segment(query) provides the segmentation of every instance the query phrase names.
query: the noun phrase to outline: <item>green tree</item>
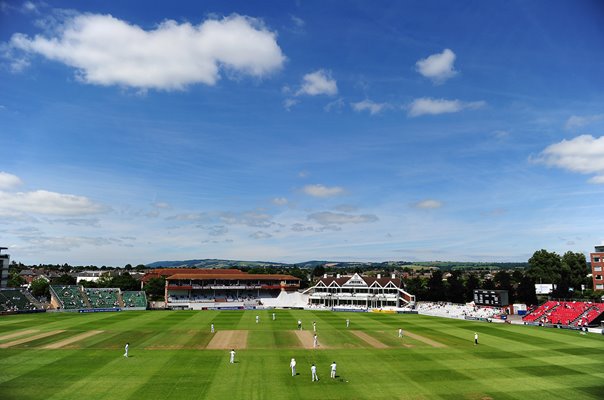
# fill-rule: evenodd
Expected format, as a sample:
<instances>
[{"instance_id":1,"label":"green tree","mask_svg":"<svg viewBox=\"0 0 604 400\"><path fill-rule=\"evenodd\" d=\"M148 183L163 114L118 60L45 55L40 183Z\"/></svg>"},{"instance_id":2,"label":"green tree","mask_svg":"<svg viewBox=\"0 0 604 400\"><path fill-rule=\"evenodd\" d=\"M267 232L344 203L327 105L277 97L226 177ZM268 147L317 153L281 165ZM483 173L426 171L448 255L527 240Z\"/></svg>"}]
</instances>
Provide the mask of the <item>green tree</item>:
<instances>
[{"instance_id":1,"label":"green tree","mask_svg":"<svg viewBox=\"0 0 604 400\"><path fill-rule=\"evenodd\" d=\"M445 286L443 282L443 275L442 271L438 270L433 270L432 274L427 283L427 296L429 300L436 301L444 301L446 295L445 290Z\"/></svg>"},{"instance_id":2,"label":"green tree","mask_svg":"<svg viewBox=\"0 0 604 400\"><path fill-rule=\"evenodd\" d=\"M140 290L140 283L135 279L127 272L113 277L110 283L110 287L118 288L122 290L132 291L133 290Z\"/></svg>"},{"instance_id":3,"label":"green tree","mask_svg":"<svg viewBox=\"0 0 604 400\"><path fill-rule=\"evenodd\" d=\"M470 273L467 277L466 281L465 282L465 298L466 302L473 301L474 297L474 293L473 293L475 289L480 289L480 285L481 283L479 277L474 273Z\"/></svg>"},{"instance_id":4,"label":"green tree","mask_svg":"<svg viewBox=\"0 0 604 400\"><path fill-rule=\"evenodd\" d=\"M504 290L508 291L508 298L510 303L513 303L515 299L514 293L514 289L512 283L512 278L510 274L505 270L501 270L496 273L494 277L494 281L496 289L500 290Z\"/></svg>"},{"instance_id":5,"label":"green tree","mask_svg":"<svg viewBox=\"0 0 604 400\"><path fill-rule=\"evenodd\" d=\"M144 286L144 290L148 296L149 300L155 301L164 299L165 287L165 277L155 277L157 278L152 278L147 281Z\"/></svg>"},{"instance_id":6,"label":"green tree","mask_svg":"<svg viewBox=\"0 0 604 400\"><path fill-rule=\"evenodd\" d=\"M533 278L535 282L549 284L559 284L561 277L561 270L562 264L560 256L554 252L549 252L546 250L542 249L535 252L532 257L528 260L529 266L528 275Z\"/></svg>"},{"instance_id":7,"label":"green tree","mask_svg":"<svg viewBox=\"0 0 604 400\"><path fill-rule=\"evenodd\" d=\"M517 290L517 301L525 304L532 305L537 305L537 300L535 288L535 279L526 273L522 280L520 280Z\"/></svg>"},{"instance_id":8,"label":"green tree","mask_svg":"<svg viewBox=\"0 0 604 400\"><path fill-rule=\"evenodd\" d=\"M75 285L76 283L76 278L68 274L62 274L61 276L54 278L50 279L52 284L61 285Z\"/></svg>"},{"instance_id":9,"label":"green tree","mask_svg":"<svg viewBox=\"0 0 604 400\"><path fill-rule=\"evenodd\" d=\"M326 271L324 266L322 265L317 265L313 270L313 276L318 277L322 277L325 273Z\"/></svg>"},{"instance_id":10,"label":"green tree","mask_svg":"<svg viewBox=\"0 0 604 400\"><path fill-rule=\"evenodd\" d=\"M427 300L426 291L426 281L418 276L415 277L405 280L405 291L411 294L416 296L417 301L423 300Z\"/></svg>"},{"instance_id":11,"label":"green tree","mask_svg":"<svg viewBox=\"0 0 604 400\"><path fill-rule=\"evenodd\" d=\"M16 288L20 287L26 283L26 280L21 276L20 276L18 272L15 271L10 273L9 278L7 283L8 287L11 287Z\"/></svg>"},{"instance_id":12,"label":"green tree","mask_svg":"<svg viewBox=\"0 0 604 400\"><path fill-rule=\"evenodd\" d=\"M590 281L587 275L591 272L586 261L585 255L581 253L575 253L568 251L562 257L562 265L568 267L569 271L569 285L577 292L581 291L581 285L589 285Z\"/></svg>"},{"instance_id":13,"label":"green tree","mask_svg":"<svg viewBox=\"0 0 604 400\"><path fill-rule=\"evenodd\" d=\"M481 286L481 289L489 290L493 290L495 289L495 285L494 281L490 278L486 278L488 279L484 279Z\"/></svg>"},{"instance_id":14,"label":"green tree","mask_svg":"<svg viewBox=\"0 0 604 400\"><path fill-rule=\"evenodd\" d=\"M457 270L452 270L449 277L447 279L448 284L446 289L447 295L447 300L454 303L464 303L464 287L463 282L461 278L461 271Z\"/></svg>"},{"instance_id":15,"label":"green tree","mask_svg":"<svg viewBox=\"0 0 604 400\"><path fill-rule=\"evenodd\" d=\"M37 298L44 297L48 300L50 297L49 282L45 279L39 278L34 280L33 280L31 284L29 289L33 296Z\"/></svg>"}]
</instances>

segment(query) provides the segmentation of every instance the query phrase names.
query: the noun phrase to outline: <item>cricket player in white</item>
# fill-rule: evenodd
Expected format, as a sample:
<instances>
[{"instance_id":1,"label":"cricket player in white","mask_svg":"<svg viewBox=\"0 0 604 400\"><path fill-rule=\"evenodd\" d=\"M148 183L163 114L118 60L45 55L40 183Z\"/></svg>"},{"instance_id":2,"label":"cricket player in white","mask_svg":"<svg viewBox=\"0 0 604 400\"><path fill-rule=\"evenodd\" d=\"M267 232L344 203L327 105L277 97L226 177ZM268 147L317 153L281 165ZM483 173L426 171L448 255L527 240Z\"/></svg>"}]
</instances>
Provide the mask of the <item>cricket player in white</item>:
<instances>
[{"instance_id":1,"label":"cricket player in white","mask_svg":"<svg viewBox=\"0 0 604 400\"><path fill-rule=\"evenodd\" d=\"M128 357L129 343L126 343L125 348L125 352L123 356L127 358Z\"/></svg>"},{"instance_id":2,"label":"cricket player in white","mask_svg":"<svg viewBox=\"0 0 604 400\"><path fill-rule=\"evenodd\" d=\"M316 368L315 364L312 364L311 368L312 382L317 381L319 380L316 372Z\"/></svg>"},{"instance_id":3,"label":"cricket player in white","mask_svg":"<svg viewBox=\"0 0 604 400\"><path fill-rule=\"evenodd\" d=\"M298 330L302 330L302 321L300 320L298 320Z\"/></svg>"},{"instance_id":4,"label":"cricket player in white","mask_svg":"<svg viewBox=\"0 0 604 400\"><path fill-rule=\"evenodd\" d=\"M233 348L230 352L230 363L233 364L235 359L235 354L236 354L234 349Z\"/></svg>"},{"instance_id":5,"label":"cricket player in white","mask_svg":"<svg viewBox=\"0 0 604 400\"><path fill-rule=\"evenodd\" d=\"M256 315L256 323L259 323L259 317L260 316Z\"/></svg>"},{"instance_id":6,"label":"cricket player in white","mask_svg":"<svg viewBox=\"0 0 604 400\"><path fill-rule=\"evenodd\" d=\"M350 323L350 320L348 319L346 319L346 328L348 328Z\"/></svg>"},{"instance_id":7,"label":"cricket player in white","mask_svg":"<svg viewBox=\"0 0 604 400\"><path fill-rule=\"evenodd\" d=\"M478 345L478 335L476 332L474 335L474 345Z\"/></svg>"},{"instance_id":8,"label":"cricket player in white","mask_svg":"<svg viewBox=\"0 0 604 400\"><path fill-rule=\"evenodd\" d=\"M316 323L317 322L313 321L313 331L316 332Z\"/></svg>"},{"instance_id":9,"label":"cricket player in white","mask_svg":"<svg viewBox=\"0 0 604 400\"><path fill-rule=\"evenodd\" d=\"M403 330L400 328L399 327L398 336L400 338L404 337L403 336Z\"/></svg>"},{"instance_id":10,"label":"cricket player in white","mask_svg":"<svg viewBox=\"0 0 604 400\"><path fill-rule=\"evenodd\" d=\"M296 374L296 362L295 358L292 358L290 363L291 373L292 371L292 376L295 376Z\"/></svg>"},{"instance_id":11,"label":"cricket player in white","mask_svg":"<svg viewBox=\"0 0 604 400\"><path fill-rule=\"evenodd\" d=\"M272 313L272 320L275 321L276 317L275 313Z\"/></svg>"},{"instance_id":12,"label":"cricket player in white","mask_svg":"<svg viewBox=\"0 0 604 400\"><path fill-rule=\"evenodd\" d=\"M211 333L214 333L215 331L214 325L212 322L211 327Z\"/></svg>"},{"instance_id":13,"label":"cricket player in white","mask_svg":"<svg viewBox=\"0 0 604 400\"><path fill-rule=\"evenodd\" d=\"M331 365L331 373L330 377L335 379L336 377L336 362L334 361Z\"/></svg>"},{"instance_id":14,"label":"cricket player in white","mask_svg":"<svg viewBox=\"0 0 604 400\"><path fill-rule=\"evenodd\" d=\"M318 341L317 336L315 333L313 340L313 346L315 349L318 345Z\"/></svg>"}]
</instances>

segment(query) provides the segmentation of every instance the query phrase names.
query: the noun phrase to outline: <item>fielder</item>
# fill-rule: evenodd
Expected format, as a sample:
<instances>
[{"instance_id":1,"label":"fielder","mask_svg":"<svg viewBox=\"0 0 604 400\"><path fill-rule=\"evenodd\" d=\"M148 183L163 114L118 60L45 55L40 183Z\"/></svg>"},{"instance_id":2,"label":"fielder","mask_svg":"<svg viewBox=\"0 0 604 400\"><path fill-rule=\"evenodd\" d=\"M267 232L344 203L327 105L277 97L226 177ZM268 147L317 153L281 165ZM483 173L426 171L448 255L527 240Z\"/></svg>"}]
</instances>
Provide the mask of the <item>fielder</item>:
<instances>
[{"instance_id":1,"label":"fielder","mask_svg":"<svg viewBox=\"0 0 604 400\"><path fill-rule=\"evenodd\" d=\"M316 332L316 323L317 322L313 321L313 331Z\"/></svg>"},{"instance_id":2,"label":"fielder","mask_svg":"<svg viewBox=\"0 0 604 400\"><path fill-rule=\"evenodd\" d=\"M398 336L399 338L403 338L403 330L400 328L399 327Z\"/></svg>"},{"instance_id":3,"label":"fielder","mask_svg":"<svg viewBox=\"0 0 604 400\"><path fill-rule=\"evenodd\" d=\"M276 320L276 316L274 312L272 314L272 320L275 321Z\"/></svg>"},{"instance_id":4,"label":"fielder","mask_svg":"<svg viewBox=\"0 0 604 400\"><path fill-rule=\"evenodd\" d=\"M296 362L295 358L292 358L290 362L290 366L292 374L292 376L295 376L296 374Z\"/></svg>"},{"instance_id":5,"label":"fielder","mask_svg":"<svg viewBox=\"0 0 604 400\"><path fill-rule=\"evenodd\" d=\"M298 330L302 330L302 321L300 320L297 321L298 325Z\"/></svg>"},{"instance_id":6,"label":"fielder","mask_svg":"<svg viewBox=\"0 0 604 400\"><path fill-rule=\"evenodd\" d=\"M125 348L125 352L123 356L127 358L128 358L129 344L130 343L126 343Z\"/></svg>"},{"instance_id":7,"label":"fielder","mask_svg":"<svg viewBox=\"0 0 604 400\"><path fill-rule=\"evenodd\" d=\"M256 321L257 325L259 322L259 317L260 316L256 315Z\"/></svg>"},{"instance_id":8,"label":"fielder","mask_svg":"<svg viewBox=\"0 0 604 400\"><path fill-rule=\"evenodd\" d=\"M331 365L331 373L330 377L334 379L336 378L336 362L334 361Z\"/></svg>"},{"instance_id":9,"label":"fielder","mask_svg":"<svg viewBox=\"0 0 604 400\"><path fill-rule=\"evenodd\" d=\"M316 368L315 364L312 364L311 368L312 382L317 381L319 380L316 372Z\"/></svg>"},{"instance_id":10,"label":"fielder","mask_svg":"<svg viewBox=\"0 0 604 400\"><path fill-rule=\"evenodd\" d=\"M346 328L349 328L350 320L348 319L346 319Z\"/></svg>"},{"instance_id":11,"label":"fielder","mask_svg":"<svg viewBox=\"0 0 604 400\"><path fill-rule=\"evenodd\" d=\"M233 364L234 364L235 360L235 354L236 354L234 349L233 348L230 352L230 363Z\"/></svg>"},{"instance_id":12,"label":"fielder","mask_svg":"<svg viewBox=\"0 0 604 400\"><path fill-rule=\"evenodd\" d=\"M315 333L313 340L313 347L316 348L317 348L318 344L318 339L316 334Z\"/></svg>"},{"instance_id":13,"label":"fielder","mask_svg":"<svg viewBox=\"0 0 604 400\"><path fill-rule=\"evenodd\" d=\"M478 335L476 332L474 335L474 345L478 345Z\"/></svg>"},{"instance_id":14,"label":"fielder","mask_svg":"<svg viewBox=\"0 0 604 400\"><path fill-rule=\"evenodd\" d=\"M211 325L211 333L215 333L215 330L213 322Z\"/></svg>"}]
</instances>

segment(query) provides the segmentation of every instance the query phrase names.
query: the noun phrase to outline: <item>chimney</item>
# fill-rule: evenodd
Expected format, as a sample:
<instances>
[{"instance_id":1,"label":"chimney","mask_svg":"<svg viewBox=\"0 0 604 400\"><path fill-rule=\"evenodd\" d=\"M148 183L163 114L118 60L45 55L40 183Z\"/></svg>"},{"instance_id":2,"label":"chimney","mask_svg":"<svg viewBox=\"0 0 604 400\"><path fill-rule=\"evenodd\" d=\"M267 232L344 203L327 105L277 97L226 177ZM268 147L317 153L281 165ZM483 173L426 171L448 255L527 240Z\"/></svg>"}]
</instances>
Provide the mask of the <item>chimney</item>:
<instances>
[{"instance_id":1,"label":"chimney","mask_svg":"<svg viewBox=\"0 0 604 400\"><path fill-rule=\"evenodd\" d=\"M381 274L377 274L377 279L381 279Z\"/></svg>"},{"instance_id":2,"label":"chimney","mask_svg":"<svg viewBox=\"0 0 604 400\"><path fill-rule=\"evenodd\" d=\"M339 278L342 276L339 274L337 274L336 277Z\"/></svg>"},{"instance_id":3,"label":"chimney","mask_svg":"<svg viewBox=\"0 0 604 400\"><path fill-rule=\"evenodd\" d=\"M324 274L323 277L325 280L327 278L327 274Z\"/></svg>"},{"instance_id":4,"label":"chimney","mask_svg":"<svg viewBox=\"0 0 604 400\"><path fill-rule=\"evenodd\" d=\"M391 278L394 279L396 278L395 272L394 274L393 272Z\"/></svg>"}]
</instances>

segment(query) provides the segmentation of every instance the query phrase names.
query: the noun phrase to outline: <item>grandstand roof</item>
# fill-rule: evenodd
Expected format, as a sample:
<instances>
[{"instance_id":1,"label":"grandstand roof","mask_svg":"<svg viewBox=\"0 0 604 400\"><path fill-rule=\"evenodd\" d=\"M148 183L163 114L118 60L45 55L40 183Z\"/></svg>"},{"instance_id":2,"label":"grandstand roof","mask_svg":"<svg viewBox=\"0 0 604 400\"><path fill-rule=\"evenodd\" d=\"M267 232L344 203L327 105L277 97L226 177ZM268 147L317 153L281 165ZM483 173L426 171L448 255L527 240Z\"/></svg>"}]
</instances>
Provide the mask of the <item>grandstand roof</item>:
<instances>
[{"instance_id":1,"label":"grandstand roof","mask_svg":"<svg viewBox=\"0 0 604 400\"><path fill-rule=\"evenodd\" d=\"M223 274L201 274L179 273L165 278L168 280L180 280L184 279L201 280L213 280L217 279L224 280L299 280L301 279L290 275L278 274L249 274L239 271L239 273Z\"/></svg>"},{"instance_id":2,"label":"grandstand roof","mask_svg":"<svg viewBox=\"0 0 604 400\"><path fill-rule=\"evenodd\" d=\"M150 278L156 278L161 276L168 277L172 275L179 274L201 275L208 274L220 274L221 276L225 275L234 274L242 274L243 272L237 269L208 269L186 268L159 268L152 271L146 273L142 280L143 282L147 282Z\"/></svg>"},{"instance_id":3,"label":"grandstand roof","mask_svg":"<svg viewBox=\"0 0 604 400\"><path fill-rule=\"evenodd\" d=\"M385 286L388 282L392 282L396 287L401 287L401 278L385 278L367 277L356 275L361 279L369 286L370 286L376 282L381 286ZM339 286L343 285L353 278L355 276L346 276L337 278L332 277L322 278L318 282L323 282L327 286L334 282Z\"/></svg>"}]
</instances>

